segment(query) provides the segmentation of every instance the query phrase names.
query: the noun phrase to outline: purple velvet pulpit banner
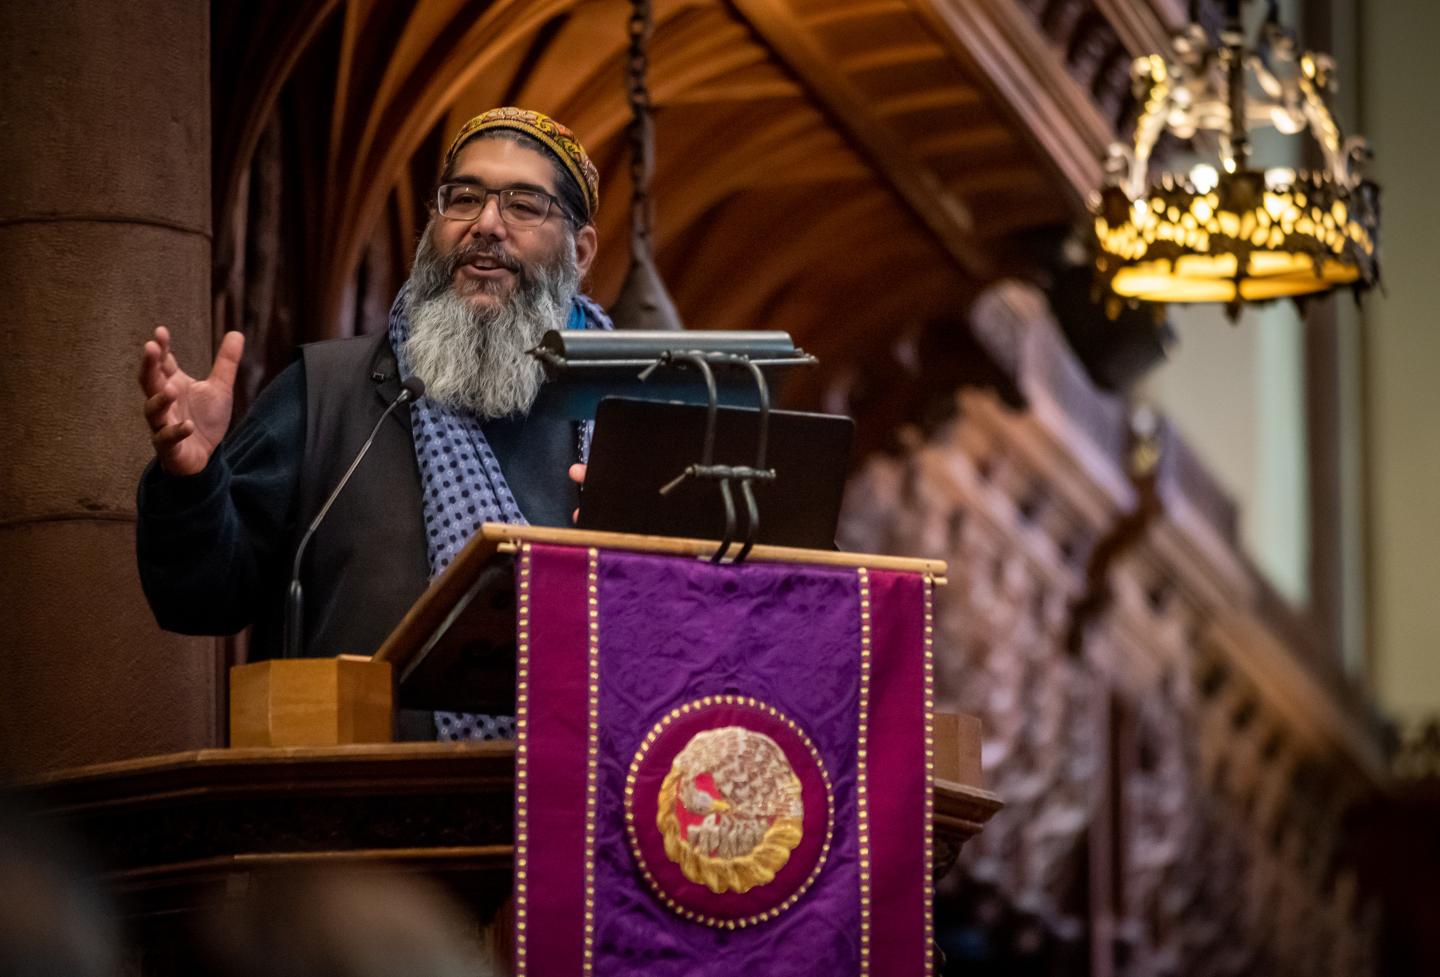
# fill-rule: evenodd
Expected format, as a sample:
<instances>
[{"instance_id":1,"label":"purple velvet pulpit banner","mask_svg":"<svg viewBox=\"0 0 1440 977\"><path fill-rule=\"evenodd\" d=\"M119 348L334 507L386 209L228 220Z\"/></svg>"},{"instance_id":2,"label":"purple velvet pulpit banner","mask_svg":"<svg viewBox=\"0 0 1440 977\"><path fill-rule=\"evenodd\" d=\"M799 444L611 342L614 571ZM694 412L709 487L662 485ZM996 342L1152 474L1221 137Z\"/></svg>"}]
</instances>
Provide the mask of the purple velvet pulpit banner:
<instances>
[{"instance_id":1,"label":"purple velvet pulpit banner","mask_svg":"<svg viewBox=\"0 0 1440 977\"><path fill-rule=\"evenodd\" d=\"M775 563L720 566L684 557L525 544L519 560L515 897L517 974L682 977L819 974L894 977L932 974L932 883L931 879L933 768L931 634L932 581L914 573Z\"/></svg>"}]
</instances>

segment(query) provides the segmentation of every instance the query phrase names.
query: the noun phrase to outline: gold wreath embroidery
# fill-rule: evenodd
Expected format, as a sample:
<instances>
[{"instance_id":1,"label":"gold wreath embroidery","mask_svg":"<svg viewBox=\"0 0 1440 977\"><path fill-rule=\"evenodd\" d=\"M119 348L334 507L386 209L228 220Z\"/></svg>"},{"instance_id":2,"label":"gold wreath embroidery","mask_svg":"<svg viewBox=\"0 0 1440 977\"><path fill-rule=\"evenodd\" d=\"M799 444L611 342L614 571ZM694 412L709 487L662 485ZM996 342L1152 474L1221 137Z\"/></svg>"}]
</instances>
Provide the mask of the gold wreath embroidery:
<instances>
[{"instance_id":1,"label":"gold wreath embroidery","mask_svg":"<svg viewBox=\"0 0 1440 977\"><path fill-rule=\"evenodd\" d=\"M736 725L698 732L676 757L659 791L656 823L662 835L667 856L680 867L686 877L716 893L743 892L773 880L803 836L802 785L779 745L767 735Z\"/></svg>"}]
</instances>

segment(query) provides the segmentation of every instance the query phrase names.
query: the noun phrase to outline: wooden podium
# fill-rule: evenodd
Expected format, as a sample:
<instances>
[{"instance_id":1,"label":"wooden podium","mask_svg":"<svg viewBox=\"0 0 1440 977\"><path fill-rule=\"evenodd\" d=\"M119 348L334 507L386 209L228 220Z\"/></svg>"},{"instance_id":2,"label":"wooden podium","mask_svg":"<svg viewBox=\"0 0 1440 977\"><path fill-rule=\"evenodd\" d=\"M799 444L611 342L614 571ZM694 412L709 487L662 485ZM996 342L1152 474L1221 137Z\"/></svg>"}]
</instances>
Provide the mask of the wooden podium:
<instances>
[{"instance_id":1,"label":"wooden podium","mask_svg":"<svg viewBox=\"0 0 1440 977\"><path fill-rule=\"evenodd\" d=\"M392 741L397 687L425 666L428 656L454 651L478 630L513 630L513 615L508 606L497 611L476 598L494 585L497 575L508 576L508 570L497 570L493 561L498 554L512 554L525 542L705 558L717 548L715 541L490 523L483 526L443 575L434 581L374 655L345 655L332 659L274 660L232 667L230 691L230 746L235 747L329 746ZM749 552L748 562L773 562L914 572L943 583L947 566L941 561L757 545Z\"/></svg>"},{"instance_id":2,"label":"wooden podium","mask_svg":"<svg viewBox=\"0 0 1440 977\"><path fill-rule=\"evenodd\" d=\"M230 711L231 750L186 754L198 769L223 771L228 763L262 763L270 756L285 770L314 762L329 770L336 763L353 765L359 770L390 769L399 756L430 762L437 756L449 757L448 762L509 763L510 744L441 745L421 743L393 744L397 686L430 655L466 640L467 628L510 626L513 616L508 607L496 612L475 599L486 588L496 555L515 552L523 543L542 543L707 558L715 549L714 541L491 523L484 525L444 574L430 586L373 656L345 655L332 659L273 660L231 668ZM947 870L961 846L1002 805L982 787L979 721L969 716L938 714L935 723L937 831L937 873ZM758 545L750 552L748 560L906 571L926 574L943 584L947 568L943 561ZM181 761L167 757L163 765Z\"/></svg>"},{"instance_id":3,"label":"wooden podium","mask_svg":"<svg viewBox=\"0 0 1440 977\"><path fill-rule=\"evenodd\" d=\"M87 840L130 914L157 946L188 912L211 904L254 870L309 863L388 864L420 869L445 880L483 920L492 916L509 891L513 840L514 747L510 742L391 742L397 680L463 638L485 608L475 606L493 558L526 542L636 550L704 558L713 542L486 524L448 571L429 588L375 655L257 663L232 670L231 746L114 763L55 773L30 782L26 791L44 812L66 823ZM971 717L939 715L935 721L933 874L938 878L952 866L960 849L1002 805L981 783L979 722ZM756 546L749 559L916 571L943 579L944 563Z\"/></svg>"}]
</instances>

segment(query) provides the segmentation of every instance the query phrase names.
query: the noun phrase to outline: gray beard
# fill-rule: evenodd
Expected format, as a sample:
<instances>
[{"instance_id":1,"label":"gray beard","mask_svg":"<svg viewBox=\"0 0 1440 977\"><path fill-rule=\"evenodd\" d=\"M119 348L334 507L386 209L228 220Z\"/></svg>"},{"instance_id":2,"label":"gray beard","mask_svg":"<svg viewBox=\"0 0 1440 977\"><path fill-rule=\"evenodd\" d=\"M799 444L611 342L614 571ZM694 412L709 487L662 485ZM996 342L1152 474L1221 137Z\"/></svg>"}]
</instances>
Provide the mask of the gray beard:
<instances>
[{"instance_id":1,"label":"gray beard","mask_svg":"<svg viewBox=\"0 0 1440 977\"><path fill-rule=\"evenodd\" d=\"M490 419L528 412L537 397L544 378L542 366L526 352L538 345L545 331L564 328L580 282L573 236L566 234L566 248L552 265L521 265L496 245L478 245L443 257L435 250L428 227L416 252L407 303L410 334L403 352L411 372L425 382L425 396L440 404ZM509 300L498 306L475 308L464 297L494 287L488 281L467 282L463 293L455 286L454 271L478 252L494 255L518 272L518 280Z\"/></svg>"}]
</instances>

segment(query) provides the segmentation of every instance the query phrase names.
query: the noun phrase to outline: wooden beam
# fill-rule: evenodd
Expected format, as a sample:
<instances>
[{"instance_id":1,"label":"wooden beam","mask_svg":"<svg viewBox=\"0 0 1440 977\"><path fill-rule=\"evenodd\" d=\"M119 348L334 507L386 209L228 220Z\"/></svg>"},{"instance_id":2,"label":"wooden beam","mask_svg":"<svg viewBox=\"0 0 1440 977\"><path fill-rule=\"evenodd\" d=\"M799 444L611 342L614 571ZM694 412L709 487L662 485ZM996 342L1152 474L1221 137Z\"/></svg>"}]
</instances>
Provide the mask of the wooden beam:
<instances>
[{"instance_id":1,"label":"wooden beam","mask_svg":"<svg viewBox=\"0 0 1440 977\"><path fill-rule=\"evenodd\" d=\"M970 66L987 83L1055 167L1078 208L1101 183L1103 172L1101 161L1117 134L1090 97L1068 72L1062 57L1035 23L1030 13L1016 0L911 0L913 6L958 59Z\"/></svg>"},{"instance_id":2,"label":"wooden beam","mask_svg":"<svg viewBox=\"0 0 1440 977\"><path fill-rule=\"evenodd\" d=\"M340 0L312 0L289 15L283 34L277 39L267 38L273 45L265 52L258 52L254 61L247 60L243 68L245 79L230 90L237 100L246 99L243 113L232 119L224 131L216 133L214 158L224 160L222 186L214 216L215 266L228 269L235 261L232 216L240 202L239 197L249 171L249 167L262 133L270 121L280 94L298 62L325 25Z\"/></svg>"},{"instance_id":3,"label":"wooden beam","mask_svg":"<svg viewBox=\"0 0 1440 977\"><path fill-rule=\"evenodd\" d=\"M878 45L859 52L845 59L842 65L843 72L851 76L865 72L880 71L906 64L938 62L946 60L946 51L929 40L916 44Z\"/></svg>"},{"instance_id":4,"label":"wooden beam","mask_svg":"<svg viewBox=\"0 0 1440 977\"><path fill-rule=\"evenodd\" d=\"M333 196L338 163L342 155L342 146L356 68L355 61L355 50L365 22L373 6L373 0L347 0L343 16L340 49L338 57L326 165L326 179L327 193ZM326 201L326 215L333 213L333 201Z\"/></svg>"},{"instance_id":5,"label":"wooden beam","mask_svg":"<svg viewBox=\"0 0 1440 977\"><path fill-rule=\"evenodd\" d=\"M869 99L842 71L783 0L728 0L730 6L755 34L796 77L839 132L874 166L921 223L937 238L945 252L965 275L985 281L995 274L994 266L977 241L974 218L967 204L944 186L939 177L912 154L901 139L882 119Z\"/></svg>"},{"instance_id":6,"label":"wooden beam","mask_svg":"<svg viewBox=\"0 0 1440 977\"><path fill-rule=\"evenodd\" d=\"M723 138L723 129L718 125L705 126L701 139L687 138L674 158L696 160L690 168L670 168L659 173L651 188L656 200L664 203L658 210L657 246L662 250L673 239L687 233L694 222L702 219L720 200L755 186L775 186L782 182L779 174L834 173L836 161L849 163L862 170L866 178L873 178L862 162L849 153L828 152L841 145L833 133L828 133L806 113L789 111L789 105L764 111L746 112L754 127L744 160L729 154L704 155L704 139ZM614 240L622 240L627 221L617 214Z\"/></svg>"},{"instance_id":7,"label":"wooden beam","mask_svg":"<svg viewBox=\"0 0 1440 977\"><path fill-rule=\"evenodd\" d=\"M807 23L813 28L868 18L881 17L906 11L906 0L875 0L867 3L837 3L815 11L807 16Z\"/></svg>"},{"instance_id":8,"label":"wooden beam","mask_svg":"<svg viewBox=\"0 0 1440 977\"><path fill-rule=\"evenodd\" d=\"M1103 15L1127 50L1135 57L1153 53L1169 52L1172 32L1184 25L1186 18L1185 4L1180 0L1144 0L1138 3L1133 0L1094 0L1096 9Z\"/></svg>"},{"instance_id":9,"label":"wooden beam","mask_svg":"<svg viewBox=\"0 0 1440 977\"><path fill-rule=\"evenodd\" d=\"M985 103L984 94L976 88L970 87L936 87L902 94L887 98L877 107L882 119L927 110L955 110L974 107Z\"/></svg>"},{"instance_id":10,"label":"wooden beam","mask_svg":"<svg viewBox=\"0 0 1440 977\"><path fill-rule=\"evenodd\" d=\"M858 192L835 200L828 194L815 194L818 204L801 210L814 216L787 229L785 247L776 248L744 273L743 284L726 285L735 280L733 269L742 265L766 234L764 220L748 215L745 223L727 222L732 239L710 250L705 267L691 268L675 294L677 301L705 302L710 322L734 323L723 328L760 328L758 316L774 297L791 289L815 297L827 293L825 282L853 268L864 268L873 274L872 283L883 283L886 291L898 285L882 254L868 254L863 267L852 260L832 260L823 272L815 268L817 254L849 255L879 251L875 238L883 237L887 249L909 239L928 247L928 238L905 227L885 229L885 223L901 223L884 189L872 184ZM866 295L862 303L855 292L855 305L872 303L878 296ZM916 262L936 271L943 266L921 259ZM777 323L774 328L791 328L788 321L783 325Z\"/></svg>"},{"instance_id":11,"label":"wooden beam","mask_svg":"<svg viewBox=\"0 0 1440 977\"><path fill-rule=\"evenodd\" d=\"M667 108L683 105L712 105L716 103L749 103L777 99L793 99L801 94L796 84L790 78L777 78L746 82L726 82L722 79L713 84L699 86L672 96L666 103Z\"/></svg>"},{"instance_id":12,"label":"wooden beam","mask_svg":"<svg viewBox=\"0 0 1440 977\"><path fill-rule=\"evenodd\" d=\"M823 365L853 363L863 372L884 371L885 356L876 356L878 350L888 350L907 326L936 318L937 310L952 311L964 304L950 298L965 295L969 289L964 281L936 274L928 253L920 251L918 238L900 243L894 251L872 265L869 275L864 270L840 269L820 282L807 279L805 284L837 294L867 294L866 301L839 317L808 299L803 290L782 283L772 286L730 321L756 323L772 322L791 330L795 341L817 357ZM787 395L810 378L822 378L821 371L802 371L789 381ZM906 382L903 378L887 374L879 377L877 386Z\"/></svg>"},{"instance_id":13,"label":"wooden beam","mask_svg":"<svg viewBox=\"0 0 1440 977\"><path fill-rule=\"evenodd\" d=\"M1008 150L1012 153L1023 154L1024 146L1014 138L1011 131L998 123L971 126L952 130L940 130L916 140L913 145L917 156L923 159L952 153L967 153L966 163L972 166L977 162L983 163L998 151ZM974 154L973 160L968 154Z\"/></svg>"}]
</instances>

